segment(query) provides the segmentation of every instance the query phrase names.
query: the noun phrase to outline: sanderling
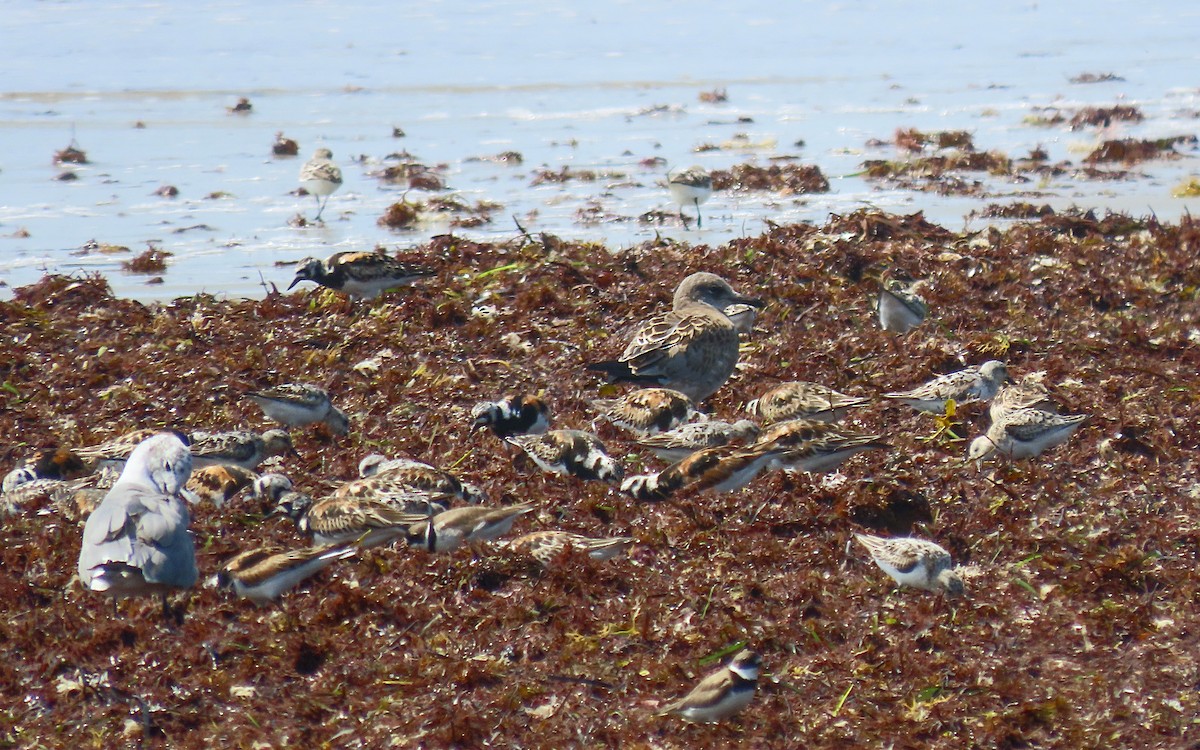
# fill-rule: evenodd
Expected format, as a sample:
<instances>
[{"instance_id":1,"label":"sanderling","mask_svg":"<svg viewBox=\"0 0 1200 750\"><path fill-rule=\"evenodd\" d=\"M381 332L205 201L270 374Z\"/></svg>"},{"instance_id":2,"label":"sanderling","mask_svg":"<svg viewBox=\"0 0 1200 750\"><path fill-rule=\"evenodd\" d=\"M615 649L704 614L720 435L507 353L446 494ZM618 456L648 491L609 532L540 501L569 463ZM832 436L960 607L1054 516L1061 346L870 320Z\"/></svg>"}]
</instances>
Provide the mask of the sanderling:
<instances>
[{"instance_id":1,"label":"sanderling","mask_svg":"<svg viewBox=\"0 0 1200 750\"><path fill-rule=\"evenodd\" d=\"M781 383L747 404L745 411L762 419L764 423L769 424L795 419L800 419L829 422L841 420L849 409L870 404L869 398L850 396L820 384L802 381Z\"/></svg>"},{"instance_id":2,"label":"sanderling","mask_svg":"<svg viewBox=\"0 0 1200 750\"><path fill-rule=\"evenodd\" d=\"M662 459L674 462L680 461L699 450L721 446L735 441L742 442L755 439L759 435L760 427L750 420L743 420L733 423L716 420L684 424L672 430L638 440L638 445L649 449Z\"/></svg>"},{"instance_id":3,"label":"sanderling","mask_svg":"<svg viewBox=\"0 0 1200 750\"><path fill-rule=\"evenodd\" d=\"M408 533L408 539L411 546L419 546L431 552L450 552L467 543L494 539L508 532L517 518L536 509L536 505L532 503L521 503L511 506L492 508L477 506L467 506L451 509L411 526Z\"/></svg>"},{"instance_id":4,"label":"sanderling","mask_svg":"<svg viewBox=\"0 0 1200 750\"><path fill-rule=\"evenodd\" d=\"M881 288L876 303L876 309L881 327L887 331L903 335L921 324L928 314L928 305L915 291L921 282L906 283L898 279L888 279Z\"/></svg>"},{"instance_id":5,"label":"sanderling","mask_svg":"<svg viewBox=\"0 0 1200 750\"><path fill-rule=\"evenodd\" d=\"M645 388L629 393L619 399L596 399L591 404L601 412L601 417L615 425L640 437L645 437L674 429L699 415L691 399L681 392L665 388Z\"/></svg>"},{"instance_id":6,"label":"sanderling","mask_svg":"<svg viewBox=\"0 0 1200 750\"><path fill-rule=\"evenodd\" d=\"M714 274L701 272L690 275L681 282L675 291L672 311L655 315L640 324L630 342L617 360L588 364L587 369L605 373L612 382L625 381L663 386L679 391L698 403L719 389L734 372L739 358L739 335L733 324L723 311L730 305L738 303L761 307L763 302L736 293L727 282Z\"/></svg>"},{"instance_id":7,"label":"sanderling","mask_svg":"<svg viewBox=\"0 0 1200 750\"><path fill-rule=\"evenodd\" d=\"M75 449L75 454L85 461L91 467L97 469L107 466L120 469L126 460L135 448L143 441L163 431L159 428L141 428L120 435L98 444ZM187 444L190 440L182 433L175 433Z\"/></svg>"},{"instance_id":8,"label":"sanderling","mask_svg":"<svg viewBox=\"0 0 1200 750\"><path fill-rule=\"evenodd\" d=\"M658 473L630 476L621 483L621 491L639 500L663 500L684 487L700 491L730 492L744 487L758 475L777 456L778 450L772 447L723 445L698 451Z\"/></svg>"},{"instance_id":9,"label":"sanderling","mask_svg":"<svg viewBox=\"0 0 1200 750\"><path fill-rule=\"evenodd\" d=\"M298 383L287 383L257 391L246 392L245 397L255 402L269 418L288 427L299 427L323 421L335 434L347 434L349 430L349 421L346 414L333 405L326 391L314 385Z\"/></svg>"},{"instance_id":10,"label":"sanderling","mask_svg":"<svg viewBox=\"0 0 1200 750\"><path fill-rule=\"evenodd\" d=\"M116 598L161 593L164 615L168 612L166 594L169 589L193 587L198 576L193 540L188 528L189 512L181 494L191 472L192 459L187 446L173 433L159 433L140 443L129 456L121 475L86 521L78 564L79 578L85 587Z\"/></svg>"},{"instance_id":11,"label":"sanderling","mask_svg":"<svg viewBox=\"0 0 1200 750\"><path fill-rule=\"evenodd\" d=\"M359 470L361 479L342 486L335 494L339 496L358 491L352 488L362 482L362 487L371 487L371 480L375 480L381 487L391 486L398 491L405 488L430 493L438 493L456 496L466 502L478 504L486 501L486 494L478 487L462 480L453 473L413 459L406 458L388 459L380 454L371 454L360 461Z\"/></svg>"},{"instance_id":12,"label":"sanderling","mask_svg":"<svg viewBox=\"0 0 1200 750\"><path fill-rule=\"evenodd\" d=\"M1021 408L1003 413L997 421L993 422L984 435L975 438L969 445L968 460L982 460L996 454L1015 459L1030 458L1065 442L1080 425L1087 419L1087 415L1062 415L1036 408Z\"/></svg>"},{"instance_id":13,"label":"sanderling","mask_svg":"<svg viewBox=\"0 0 1200 750\"><path fill-rule=\"evenodd\" d=\"M544 566L550 566L561 556L573 552L587 555L593 560L606 561L626 551L636 541L630 537L591 538L575 533L553 530L545 530L526 534L508 543L508 549L532 557Z\"/></svg>"},{"instance_id":14,"label":"sanderling","mask_svg":"<svg viewBox=\"0 0 1200 750\"><path fill-rule=\"evenodd\" d=\"M506 441L520 447L539 467L548 472L565 475L570 475L586 480L597 480L609 482L619 482L624 474L623 467L608 455L604 444L592 434L576 430L552 430L540 435L518 435L507 437Z\"/></svg>"},{"instance_id":15,"label":"sanderling","mask_svg":"<svg viewBox=\"0 0 1200 750\"><path fill-rule=\"evenodd\" d=\"M694 166L668 174L668 188L673 201L680 207L680 218L686 227L687 220L682 210L684 205L694 205L697 211L697 228L702 227L702 218L700 213L699 206L708 200L713 191L713 184L712 179L708 172L699 166Z\"/></svg>"},{"instance_id":16,"label":"sanderling","mask_svg":"<svg viewBox=\"0 0 1200 750\"><path fill-rule=\"evenodd\" d=\"M403 512L385 503L369 499L328 497L315 502L306 494L288 491L282 494L272 515L283 515L293 520L301 534L311 535L315 544L322 545L356 542L362 549L384 544L405 535L411 525L428 518L427 514Z\"/></svg>"},{"instance_id":17,"label":"sanderling","mask_svg":"<svg viewBox=\"0 0 1200 750\"><path fill-rule=\"evenodd\" d=\"M408 284L418 279L433 276L436 272L430 268L400 261L380 252L341 251L324 260L310 257L302 260L290 285L289 290L302 281L312 281L322 286L355 297L373 299L384 291Z\"/></svg>"},{"instance_id":18,"label":"sanderling","mask_svg":"<svg viewBox=\"0 0 1200 750\"><path fill-rule=\"evenodd\" d=\"M313 157L302 166L299 179L302 187L318 201L319 210L313 221L320 221L322 213L329 196L339 189L343 183L343 177L341 169L332 161L332 152L327 148L322 147L315 150Z\"/></svg>"},{"instance_id":19,"label":"sanderling","mask_svg":"<svg viewBox=\"0 0 1200 750\"><path fill-rule=\"evenodd\" d=\"M1017 382L1006 383L1000 387L989 405L989 417L993 423L999 421L1006 413L1027 408L1032 408L1048 412L1057 413L1058 407L1040 378L1030 375Z\"/></svg>"},{"instance_id":20,"label":"sanderling","mask_svg":"<svg viewBox=\"0 0 1200 750\"><path fill-rule=\"evenodd\" d=\"M288 432L273 428L260 434L251 431L241 430L214 433L197 431L190 434L193 465L197 468L220 464L233 465L252 470L268 458L285 454L297 455Z\"/></svg>"},{"instance_id":21,"label":"sanderling","mask_svg":"<svg viewBox=\"0 0 1200 750\"><path fill-rule=\"evenodd\" d=\"M255 482L258 477L256 473L241 466L216 464L197 469L192 474L185 487L202 500L208 500L219 508L236 493Z\"/></svg>"},{"instance_id":22,"label":"sanderling","mask_svg":"<svg viewBox=\"0 0 1200 750\"><path fill-rule=\"evenodd\" d=\"M879 435L862 435L849 432L831 423L801 420L789 420L775 425L761 432L755 446L774 451L770 464L770 468L781 468L787 472L802 471L813 473L834 472L845 460L863 451L891 448Z\"/></svg>"},{"instance_id":23,"label":"sanderling","mask_svg":"<svg viewBox=\"0 0 1200 750\"><path fill-rule=\"evenodd\" d=\"M750 649L743 649L726 665L708 675L684 697L670 703L659 710L658 715L674 714L687 721L704 723L721 721L743 710L753 698L760 670L760 656Z\"/></svg>"},{"instance_id":24,"label":"sanderling","mask_svg":"<svg viewBox=\"0 0 1200 750\"><path fill-rule=\"evenodd\" d=\"M855 534L855 538L868 550L876 564L901 586L910 586L936 592L945 591L952 595L963 594L963 581L954 569L950 555L945 549L931 541L909 537L885 538L863 534Z\"/></svg>"},{"instance_id":25,"label":"sanderling","mask_svg":"<svg viewBox=\"0 0 1200 750\"><path fill-rule=\"evenodd\" d=\"M907 391L883 394L885 398L901 401L922 412L937 414L944 414L948 400L953 400L957 405L990 400L1008 377L1006 366L1002 361L990 360L985 363L941 376L925 384Z\"/></svg>"},{"instance_id":26,"label":"sanderling","mask_svg":"<svg viewBox=\"0 0 1200 750\"><path fill-rule=\"evenodd\" d=\"M270 546L244 551L226 561L210 582L220 588L232 589L238 596L249 599L260 605L278 599L281 595L334 562L354 555L359 548L355 545L342 546L322 545L290 550Z\"/></svg>"},{"instance_id":27,"label":"sanderling","mask_svg":"<svg viewBox=\"0 0 1200 750\"><path fill-rule=\"evenodd\" d=\"M549 427L549 409L542 397L517 394L492 402L479 402L470 410L474 428L488 427L495 435L501 438L522 434L543 434Z\"/></svg>"}]
</instances>

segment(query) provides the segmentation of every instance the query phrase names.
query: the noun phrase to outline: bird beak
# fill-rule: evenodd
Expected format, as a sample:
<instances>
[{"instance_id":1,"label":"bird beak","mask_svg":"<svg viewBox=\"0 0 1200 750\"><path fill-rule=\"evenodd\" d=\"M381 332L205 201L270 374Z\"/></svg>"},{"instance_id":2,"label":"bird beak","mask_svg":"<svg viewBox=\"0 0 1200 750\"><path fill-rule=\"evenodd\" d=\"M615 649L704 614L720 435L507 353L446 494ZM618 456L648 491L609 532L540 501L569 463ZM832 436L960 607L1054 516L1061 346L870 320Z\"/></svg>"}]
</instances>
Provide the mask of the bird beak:
<instances>
[{"instance_id":1,"label":"bird beak","mask_svg":"<svg viewBox=\"0 0 1200 750\"><path fill-rule=\"evenodd\" d=\"M304 279L298 274L292 281L287 288L288 292L298 283Z\"/></svg>"}]
</instances>

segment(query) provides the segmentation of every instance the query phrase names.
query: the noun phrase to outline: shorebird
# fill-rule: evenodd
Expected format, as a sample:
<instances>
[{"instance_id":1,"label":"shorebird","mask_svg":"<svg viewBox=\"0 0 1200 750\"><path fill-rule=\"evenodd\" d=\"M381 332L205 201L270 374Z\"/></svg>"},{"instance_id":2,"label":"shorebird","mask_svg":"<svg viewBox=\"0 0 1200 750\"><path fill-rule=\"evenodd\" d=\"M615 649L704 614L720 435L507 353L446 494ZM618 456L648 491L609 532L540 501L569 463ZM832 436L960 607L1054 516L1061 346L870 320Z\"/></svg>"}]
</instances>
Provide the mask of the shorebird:
<instances>
[{"instance_id":1,"label":"shorebird","mask_svg":"<svg viewBox=\"0 0 1200 750\"><path fill-rule=\"evenodd\" d=\"M225 562L218 573L211 579L211 583L220 588L233 590L239 597L247 598L260 605L278 599L281 595L336 561L353 556L358 550L357 546L323 545L291 550L284 550L278 547L267 546L244 551Z\"/></svg>"},{"instance_id":2,"label":"shorebird","mask_svg":"<svg viewBox=\"0 0 1200 750\"><path fill-rule=\"evenodd\" d=\"M668 174L668 188L673 201L680 207L680 218L686 226L686 218L682 210L684 205L694 205L697 211L697 228L702 228L702 218L700 213L699 206L708 200L713 191L712 179L708 172L698 165L687 168Z\"/></svg>"},{"instance_id":3,"label":"shorebird","mask_svg":"<svg viewBox=\"0 0 1200 750\"><path fill-rule=\"evenodd\" d=\"M313 221L321 221L321 215L329 197L340 188L343 183L343 177L341 169L332 161L332 152L327 148L322 147L315 150L313 157L302 166L299 178L302 187L317 200L319 210Z\"/></svg>"},{"instance_id":4,"label":"shorebird","mask_svg":"<svg viewBox=\"0 0 1200 750\"><path fill-rule=\"evenodd\" d=\"M969 446L968 460L981 460L998 454L1014 459L1030 458L1067 441L1077 428L1087 419L1087 415L1064 415L1031 407L1017 409L1003 413L997 421L993 422L985 434L974 439Z\"/></svg>"},{"instance_id":5,"label":"shorebird","mask_svg":"<svg viewBox=\"0 0 1200 750\"><path fill-rule=\"evenodd\" d=\"M495 401L486 401L475 404L471 411L472 427L476 429L487 428L500 438L524 434L543 434L549 427L549 409L542 397L517 394Z\"/></svg>"},{"instance_id":6,"label":"shorebird","mask_svg":"<svg viewBox=\"0 0 1200 750\"><path fill-rule=\"evenodd\" d=\"M744 649L735 655L729 663L706 677L686 695L659 710L659 716L672 714L690 722L717 722L732 716L745 708L753 698L760 670L760 656L752 650Z\"/></svg>"},{"instance_id":7,"label":"shorebird","mask_svg":"<svg viewBox=\"0 0 1200 750\"><path fill-rule=\"evenodd\" d=\"M752 421L743 420L733 423L716 420L684 424L672 430L649 436L638 441L638 445L649 449L660 458L668 461L677 462L702 449L717 447L736 441L754 440L760 433L760 427Z\"/></svg>"},{"instance_id":8,"label":"shorebird","mask_svg":"<svg viewBox=\"0 0 1200 750\"><path fill-rule=\"evenodd\" d=\"M672 311L657 314L640 324L633 337L618 359L588 364L587 369L606 374L612 382L626 381L661 386L679 391L698 403L717 391L734 372L739 356L739 338L736 328L723 311L732 304L739 303L762 307L762 301L739 294L723 279L715 274L700 272L686 277L675 290Z\"/></svg>"},{"instance_id":9,"label":"shorebird","mask_svg":"<svg viewBox=\"0 0 1200 750\"><path fill-rule=\"evenodd\" d=\"M647 388L631 392L618 399L596 399L591 404L601 411L601 417L611 423L640 437L666 432L687 422L698 415L693 402L683 393L665 388Z\"/></svg>"},{"instance_id":10,"label":"shorebird","mask_svg":"<svg viewBox=\"0 0 1200 750\"><path fill-rule=\"evenodd\" d=\"M269 418L288 427L300 427L319 422L325 423L335 434L344 435L348 433L350 424L346 414L333 405L326 390L310 384L296 383L286 383L257 391L246 392L245 397L257 404Z\"/></svg>"},{"instance_id":11,"label":"shorebird","mask_svg":"<svg viewBox=\"0 0 1200 750\"><path fill-rule=\"evenodd\" d=\"M383 253L376 252L344 251L334 254L323 260L311 257L302 260L288 289L292 288L302 281L312 281L322 286L354 297L373 299L386 290L405 285L419 279L434 275L435 271L427 267L399 261Z\"/></svg>"},{"instance_id":12,"label":"shorebird","mask_svg":"<svg viewBox=\"0 0 1200 750\"><path fill-rule=\"evenodd\" d=\"M596 561L606 561L626 551L636 541L630 537L591 538L570 532L551 530L531 532L508 542L508 548L518 553L530 556L544 566L550 566L562 555L572 552L584 554Z\"/></svg>"},{"instance_id":13,"label":"shorebird","mask_svg":"<svg viewBox=\"0 0 1200 750\"><path fill-rule=\"evenodd\" d=\"M506 441L521 448L541 469L551 473L574 476L580 479L619 482L624 474L623 467L607 454L604 444L592 434L577 430L553 430L540 435L518 435L507 437Z\"/></svg>"},{"instance_id":14,"label":"shorebird","mask_svg":"<svg viewBox=\"0 0 1200 750\"><path fill-rule=\"evenodd\" d=\"M904 402L918 411L936 414L944 414L948 400L952 400L958 405L992 399L1002 383L1009 378L1005 363L992 359L982 364L944 375L908 391L885 393L883 397Z\"/></svg>"},{"instance_id":15,"label":"shorebird","mask_svg":"<svg viewBox=\"0 0 1200 750\"><path fill-rule=\"evenodd\" d=\"M921 282L906 283L898 279L889 279L882 285L876 303L876 309L881 327L887 331L903 335L920 325L928 315L928 305L915 291Z\"/></svg>"},{"instance_id":16,"label":"shorebird","mask_svg":"<svg viewBox=\"0 0 1200 750\"><path fill-rule=\"evenodd\" d=\"M863 534L855 534L855 538L867 549L878 566L901 586L910 586L936 592L944 591L952 595L961 595L964 589L962 578L953 568L950 554L942 547L931 541L909 537L885 538Z\"/></svg>"},{"instance_id":17,"label":"shorebird","mask_svg":"<svg viewBox=\"0 0 1200 750\"><path fill-rule=\"evenodd\" d=\"M795 419L829 422L838 421L844 417L847 410L869 404L871 399L846 395L820 384L803 381L784 382L747 404L746 411L769 424Z\"/></svg>"}]
</instances>

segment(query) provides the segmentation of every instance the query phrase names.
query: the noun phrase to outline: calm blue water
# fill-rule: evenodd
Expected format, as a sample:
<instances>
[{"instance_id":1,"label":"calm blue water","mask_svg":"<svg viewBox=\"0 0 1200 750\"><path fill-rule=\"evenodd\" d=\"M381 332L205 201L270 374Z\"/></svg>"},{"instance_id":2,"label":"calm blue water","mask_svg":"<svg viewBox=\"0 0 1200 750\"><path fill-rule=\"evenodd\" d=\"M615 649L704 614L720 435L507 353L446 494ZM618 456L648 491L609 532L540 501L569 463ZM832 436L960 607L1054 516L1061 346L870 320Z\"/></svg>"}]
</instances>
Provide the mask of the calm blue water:
<instances>
[{"instance_id":1,"label":"calm blue water","mask_svg":"<svg viewBox=\"0 0 1200 750\"><path fill-rule=\"evenodd\" d=\"M260 277L286 285L292 271L274 264L343 249L415 245L450 229L441 219L400 234L378 227L375 220L402 192L368 176L388 154L405 149L424 164L443 165L452 195L502 204L491 225L459 233L493 239L514 235L514 214L527 229L626 246L660 233L711 244L763 230L764 221L816 221L866 205L904 212L919 210L955 229L981 204L1019 199L1176 216L1197 204L1170 197L1170 188L1198 170L1194 156L1140 166L1144 178L1128 183L988 184L994 195L982 200L878 189L854 176L864 159L893 157L893 150L867 148L869 138L889 139L897 127L971 130L978 146L1020 156L1039 144L1054 158L1078 162L1097 139L1096 132L1034 127L1024 121L1037 108L1132 103L1148 115L1145 123L1117 128L1109 137L1152 137L1200 132L1196 37L1200 4L1091 2L1007 4L977 12L952 2L872 3L672 3L659 0L614 3L430 2L383 8L364 3L84 3L17 0L5 4L6 54L0 86L0 280L15 287L50 271L99 270L125 295L150 300L203 291L237 296L261 294ZM711 169L793 155L821 167L833 184L829 195L718 194L706 205L704 229L640 224L635 218L649 210L673 210L663 186L665 170L638 166L654 156ZM292 196L301 162L319 145L329 146L344 169L346 184L330 201L324 228L292 228L288 218L316 210L312 200ZM160 286L119 268L150 241L175 254ZM74 137L92 159L73 182L59 182L51 156ZM597 181L531 186L538 168L605 169L614 176ZM301 158L273 159L269 148L278 130L300 142ZM91 240L130 247L128 255L77 254ZM525 156L520 167L472 160L511 149ZM1070 85L1072 75L1112 72L1125 81ZM702 104L697 95L720 87L729 91L727 104ZM251 98L255 112L245 117L225 112L241 95ZM608 221L588 222L578 216L584 206L598 206ZM179 188L178 199L153 195L165 183ZM727 144L719 150L694 153L701 144Z\"/></svg>"}]
</instances>

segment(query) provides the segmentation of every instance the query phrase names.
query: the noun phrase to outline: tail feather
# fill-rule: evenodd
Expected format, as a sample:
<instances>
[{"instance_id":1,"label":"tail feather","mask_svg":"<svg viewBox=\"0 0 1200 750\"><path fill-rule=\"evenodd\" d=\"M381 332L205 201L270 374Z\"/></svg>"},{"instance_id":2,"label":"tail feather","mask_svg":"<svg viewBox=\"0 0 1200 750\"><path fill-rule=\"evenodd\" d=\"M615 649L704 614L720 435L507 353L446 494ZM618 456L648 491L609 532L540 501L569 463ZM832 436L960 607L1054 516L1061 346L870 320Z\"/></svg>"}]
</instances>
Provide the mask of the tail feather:
<instances>
[{"instance_id":1,"label":"tail feather","mask_svg":"<svg viewBox=\"0 0 1200 750\"><path fill-rule=\"evenodd\" d=\"M586 365L586 370L602 373L612 382L626 382L650 384L660 384L660 379L656 376L640 375L634 372L627 362L615 360L590 363Z\"/></svg>"}]
</instances>

